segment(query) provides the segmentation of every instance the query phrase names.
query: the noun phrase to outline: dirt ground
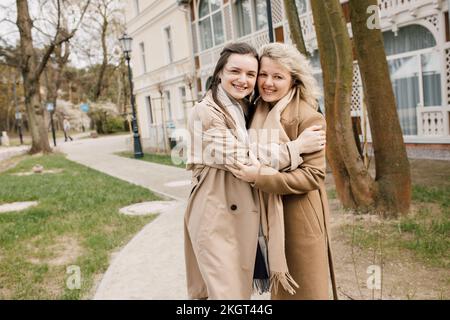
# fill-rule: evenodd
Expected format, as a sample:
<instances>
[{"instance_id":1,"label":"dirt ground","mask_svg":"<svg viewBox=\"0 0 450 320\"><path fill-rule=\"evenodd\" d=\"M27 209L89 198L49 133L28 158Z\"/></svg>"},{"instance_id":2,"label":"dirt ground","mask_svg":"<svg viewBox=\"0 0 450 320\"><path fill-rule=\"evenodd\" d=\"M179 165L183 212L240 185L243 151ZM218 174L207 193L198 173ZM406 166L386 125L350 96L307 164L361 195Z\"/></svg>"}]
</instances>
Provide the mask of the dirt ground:
<instances>
[{"instance_id":1,"label":"dirt ground","mask_svg":"<svg viewBox=\"0 0 450 320\"><path fill-rule=\"evenodd\" d=\"M342 226L363 222L367 227L376 226L379 221L376 216L362 215L356 216L342 209L338 200L330 200L332 245L339 299L381 299L385 300L410 299L450 299L450 271L446 269L430 267L417 260L412 253L407 250L401 250L395 255L388 255L380 257L379 248L363 249L359 246L351 244L351 235L343 231ZM418 160L410 160L413 184L438 187L450 187L450 161ZM371 275L371 266L379 266L381 271L381 288L370 290L367 282ZM333 188L333 178L328 173L327 182L327 188Z\"/></svg>"},{"instance_id":2,"label":"dirt ground","mask_svg":"<svg viewBox=\"0 0 450 320\"><path fill-rule=\"evenodd\" d=\"M330 206L332 211L331 222L332 246L338 291L340 299L360 299L364 300L371 299L395 300L400 299L450 299L450 274L449 270L427 266L417 260L414 255L406 250L399 250L396 255L388 254L380 255L380 248L362 248L356 244L352 245L350 235L342 230L340 226L363 222L368 226L376 226L378 221L375 216L356 216L341 209L338 200L330 200ZM368 283L372 266L380 266L381 282L380 289L369 290Z\"/></svg>"}]
</instances>

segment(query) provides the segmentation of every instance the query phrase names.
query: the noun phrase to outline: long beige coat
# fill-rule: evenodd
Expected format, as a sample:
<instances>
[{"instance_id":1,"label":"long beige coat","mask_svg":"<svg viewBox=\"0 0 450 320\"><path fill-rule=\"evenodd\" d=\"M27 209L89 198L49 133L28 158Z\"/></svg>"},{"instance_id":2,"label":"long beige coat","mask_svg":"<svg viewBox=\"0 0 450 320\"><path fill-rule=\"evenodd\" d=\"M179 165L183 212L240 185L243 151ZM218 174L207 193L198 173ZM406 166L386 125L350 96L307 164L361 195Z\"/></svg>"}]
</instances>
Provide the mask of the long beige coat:
<instances>
[{"instance_id":1,"label":"long beige coat","mask_svg":"<svg viewBox=\"0 0 450 320\"><path fill-rule=\"evenodd\" d=\"M236 178L221 165L213 166L188 162L188 169L193 170L193 181L191 194L189 198L185 216L185 256L187 277L188 297L194 299L249 299L251 295L259 224L259 207L257 193L249 184ZM195 121L201 121L202 126L201 130L205 132L212 128L219 130L231 129L229 117L213 101L209 95L203 101L194 106L189 118L189 124L191 135L194 131L193 126Z\"/></svg>"},{"instance_id":2,"label":"long beige coat","mask_svg":"<svg viewBox=\"0 0 450 320\"><path fill-rule=\"evenodd\" d=\"M286 255L288 267L291 275L299 285L295 295L290 295L280 286L277 293L272 292L272 299L329 299L329 280L331 275L333 286L333 293L335 293L334 274L329 243L328 223L329 209L324 184L326 164L325 160L325 151L303 155L303 162L298 169L288 172L279 172L274 175L259 175L254 186L268 193L283 194L283 205L284 211ZM325 130L326 122L322 115L302 101L299 106L294 103L289 104L281 115L281 123L285 131L291 140L296 139L302 131L313 125L322 125Z\"/></svg>"}]
</instances>

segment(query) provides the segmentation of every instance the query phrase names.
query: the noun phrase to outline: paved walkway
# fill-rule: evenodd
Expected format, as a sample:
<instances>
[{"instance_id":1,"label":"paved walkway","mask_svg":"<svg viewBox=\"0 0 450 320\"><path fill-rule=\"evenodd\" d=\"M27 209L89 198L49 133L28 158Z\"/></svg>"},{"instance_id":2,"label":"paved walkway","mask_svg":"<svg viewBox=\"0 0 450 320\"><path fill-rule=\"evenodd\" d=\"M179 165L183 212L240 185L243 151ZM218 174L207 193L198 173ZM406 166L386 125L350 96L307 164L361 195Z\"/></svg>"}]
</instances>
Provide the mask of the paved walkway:
<instances>
[{"instance_id":1,"label":"paved walkway","mask_svg":"<svg viewBox=\"0 0 450 320\"><path fill-rule=\"evenodd\" d=\"M4 160L27 153L31 147L31 145L21 145L19 146L9 146L11 147L0 146L0 161ZM87 132L83 133L73 134L72 136L74 140L89 136L90 133ZM56 139L57 147L60 145L65 143L63 137L61 137ZM53 140L49 138L50 145L53 149Z\"/></svg>"},{"instance_id":2,"label":"paved walkway","mask_svg":"<svg viewBox=\"0 0 450 320\"><path fill-rule=\"evenodd\" d=\"M112 260L111 264L97 288L94 299L186 299L183 239L183 217L189 189L188 185L171 187L164 184L171 182L190 180L190 173L179 168L130 159L118 156L113 153L129 149L126 142L128 136L116 136L101 138L80 140L61 145L60 150L66 153L69 159L110 175L135 184L148 188L168 199L172 198L178 200L178 204L174 210L160 214L155 220L144 227Z\"/></svg>"},{"instance_id":3,"label":"paved walkway","mask_svg":"<svg viewBox=\"0 0 450 320\"><path fill-rule=\"evenodd\" d=\"M6 160L15 156L21 155L26 153L29 149L31 147L27 146L14 146L12 147L0 147L0 161L5 160Z\"/></svg>"},{"instance_id":4,"label":"paved walkway","mask_svg":"<svg viewBox=\"0 0 450 320\"><path fill-rule=\"evenodd\" d=\"M115 155L114 153L130 149L129 136L114 136L101 138L80 140L61 145L60 150L66 153L69 159L115 177L147 188L169 200L176 199L177 205L168 212L163 212L153 221L144 227L122 250L113 257L110 265L99 284L94 295L94 299L187 299L185 275L183 230L183 218L190 187L184 183L191 179L191 173L179 168L131 159ZM269 299L267 294L262 296L256 295L252 299Z\"/></svg>"}]
</instances>

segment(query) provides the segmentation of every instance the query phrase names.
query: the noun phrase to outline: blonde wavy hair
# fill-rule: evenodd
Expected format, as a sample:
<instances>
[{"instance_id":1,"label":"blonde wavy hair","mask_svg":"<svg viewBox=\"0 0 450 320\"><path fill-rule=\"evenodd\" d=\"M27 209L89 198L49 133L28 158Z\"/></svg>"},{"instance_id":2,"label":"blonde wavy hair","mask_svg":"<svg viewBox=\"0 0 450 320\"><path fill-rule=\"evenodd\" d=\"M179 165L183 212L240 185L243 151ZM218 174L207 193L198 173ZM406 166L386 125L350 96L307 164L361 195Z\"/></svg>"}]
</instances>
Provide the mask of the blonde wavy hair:
<instances>
[{"instance_id":1,"label":"blonde wavy hair","mask_svg":"<svg viewBox=\"0 0 450 320\"><path fill-rule=\"evenodd\" d=\"M260 62L264 56L278 63L285 68L290 71L294 87L295 85L299 91L301 99L307 102L308 104L316 109L318 108L318 100L322 94L317 82L313 75L313 70L308 59L296 49L293 45L281 43L270 43L262 47L259 52L259 56Z\"/></svg>"}]
</instances>

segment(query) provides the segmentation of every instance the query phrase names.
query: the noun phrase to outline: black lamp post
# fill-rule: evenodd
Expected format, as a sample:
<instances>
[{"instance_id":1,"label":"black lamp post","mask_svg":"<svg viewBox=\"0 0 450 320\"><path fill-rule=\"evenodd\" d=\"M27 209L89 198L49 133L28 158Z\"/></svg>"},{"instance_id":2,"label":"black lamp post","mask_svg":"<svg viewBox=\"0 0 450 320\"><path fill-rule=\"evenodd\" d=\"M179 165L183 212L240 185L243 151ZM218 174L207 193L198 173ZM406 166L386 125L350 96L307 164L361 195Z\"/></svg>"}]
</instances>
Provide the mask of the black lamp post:
<instances>
[{"instance_id":1,"label":"black lamp post","mask_svg":"<svg viewBox=\"0 0 450 320\"><path fill-rule=\"evenodd\" d=\"M271 0L266 0L266 10L268 23L268 27L269 41L270 43L274 42L273 26L272 19Z\"/></svg>"},{"instance_id":2,"label":"black lamp post","mask_svg":"<svg viewBox=\"0 0 450 320\"><path fill-rule=\"evenodd\" d=\"M142 158L143 154L138 127L136 116L135 103L135 98L133 92L132 72L130 65L130 54L131 50L132 38L125 33L119 40L121 44L123 52L127 61L130 90L130 94L132 111L132 121L131 119L134 141L134 158Z\"/></svg>"}]
</instances>

